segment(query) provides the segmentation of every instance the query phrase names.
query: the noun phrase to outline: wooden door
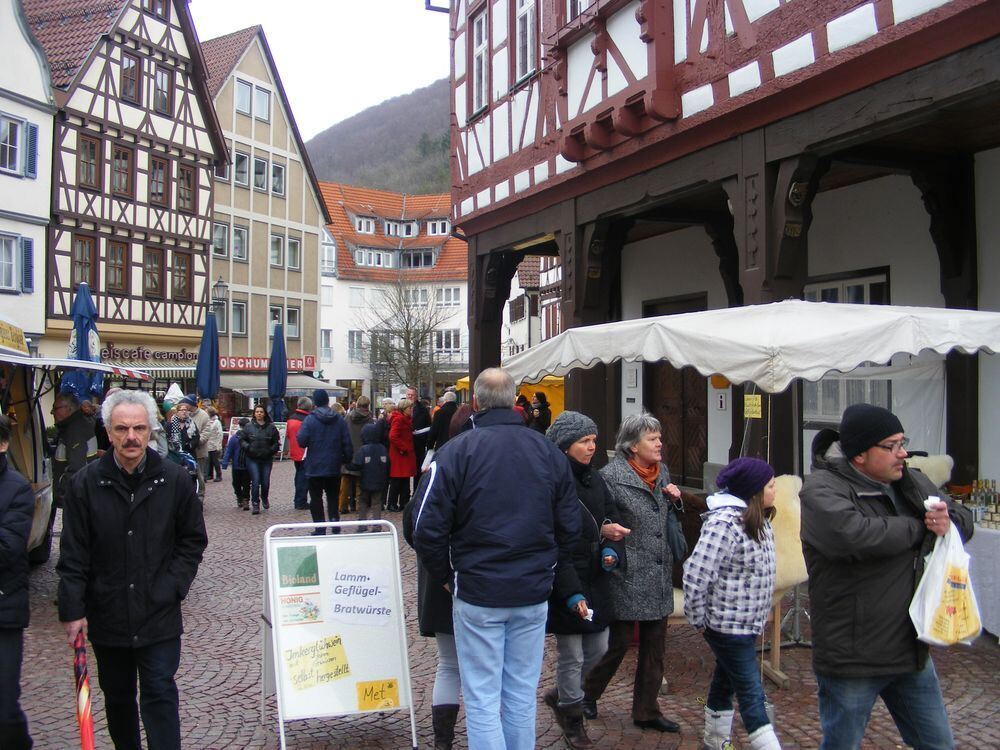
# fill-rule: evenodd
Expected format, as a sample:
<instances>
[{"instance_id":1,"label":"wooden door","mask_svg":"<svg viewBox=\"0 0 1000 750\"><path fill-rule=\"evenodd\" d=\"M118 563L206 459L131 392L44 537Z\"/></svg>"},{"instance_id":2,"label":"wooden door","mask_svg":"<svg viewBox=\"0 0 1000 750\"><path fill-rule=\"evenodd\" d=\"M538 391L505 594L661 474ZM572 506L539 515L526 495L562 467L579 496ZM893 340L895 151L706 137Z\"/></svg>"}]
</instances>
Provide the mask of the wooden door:
<instances>
[{"instance_id":1,"label":"wooden door","mask_svg":"<svg viewBox=\"0 0 1000 750\"><path fill-rule=\"evenodd\" d=\"M644 364L643 396L646 407L661 422L664 460L675 483L698 488L703 487L703 466L707 459L707 398L708 380L691 367L678 369L665 362ZM646 304L643 317L706 310L706 299L703 295L695 298Z\"/></svg>"}]
</instances>

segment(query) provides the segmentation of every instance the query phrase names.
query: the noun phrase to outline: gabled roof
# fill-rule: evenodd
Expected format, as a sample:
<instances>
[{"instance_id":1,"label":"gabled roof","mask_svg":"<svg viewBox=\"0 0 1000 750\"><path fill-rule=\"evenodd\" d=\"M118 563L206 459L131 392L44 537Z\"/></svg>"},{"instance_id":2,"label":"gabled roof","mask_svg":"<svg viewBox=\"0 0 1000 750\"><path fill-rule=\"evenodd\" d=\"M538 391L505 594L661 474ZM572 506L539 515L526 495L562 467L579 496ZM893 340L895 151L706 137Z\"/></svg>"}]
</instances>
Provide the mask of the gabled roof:
<instances>
[{"instance_id":1,"label":"gabled roof","mask_svg":"<svg viewBox=\"0 0 1000 750\"><path fill-rule=\"evenodd\" d=\"M103 37L111 33L120 20L130 0L22 0L25 15L32 30L45 52L51 72L53 88L67 93L80 75L81 69L88 60ZM216 156L224 163L229 162L228 151L214 105L206 84L207 75L200 45L188 7L188 0L173 0L172 4L184 36L193 66L192 77L195 87L202 96L207 129L215 147Z\"/></svg>"},{"instance_id":2,"label":"gabled roof","mask_svg":"<svg viewBox=\"0 0 1000 750\"><path fill-rule=\"evenodd\" d=\"M326 182L320 182L320 188L332 221L327 228L337 243L337 262L338 276L342 279L363 281L392 282L402 278L415 282L462 281L467 280L467 242L452 236L427 236L423 220L435 218L448 219L450 211L450 196L446 194L412 195ZM397 268L383 269L356 265L353 252L358 247L384 249L430 249L439 251L434 268L404 269ZM408 238L385 237L381 221L386 219L420 221L420 236ZM356 215L378 219L375 234L357 233L353 220Z\"/></svg>"},{"instance_id":3,"label":"gabled roof","mask_svg":"<svg viewBox=\"0 0 1000 750\"><path fill-rule=\"evenodd\" d=\"M202 48L208 75L207 83L213 102L254 40L258 39L273 77L292 131L299 153L319 202L325 223L330 223L332 219L320 192L320 186L298 127L278 70L271 52L262 25L256 25L203 42Z\"/></svg>"},{"instance_id":4,"label":"gabled roof","mask_svg":"<svg viewBox=\"0 0 1000 750\"><path fill-rule=\"evenodd\" d=\"M538 289L539 285L540 267L541 256L526 255L517 268L517 274L519 283L522 289Z\"/></svg>"},{"instance_id":5,"label":"gabled roof","mask_svg":"<svg viewBox=\"0 0 1000 750\"><path fill-rule=\"evenodd\" d=\"M110 32L116 24L129 0L22 0L25 15L34 34L45 50L51 71L53 88L61 89L67 88L102 36Z\"/></svg>"},{"instance_id":6,"label":"gabled roof","mask_svg":"<svg viewBox=\"0 0 1000 750\"><path fill-rule=\"evenodd\" d=\"M256 25L202 42L202 48L208 75L208 85L212 98L216 97L258 32L263 33L261 25Z\"/></svg>"}]
</instances>

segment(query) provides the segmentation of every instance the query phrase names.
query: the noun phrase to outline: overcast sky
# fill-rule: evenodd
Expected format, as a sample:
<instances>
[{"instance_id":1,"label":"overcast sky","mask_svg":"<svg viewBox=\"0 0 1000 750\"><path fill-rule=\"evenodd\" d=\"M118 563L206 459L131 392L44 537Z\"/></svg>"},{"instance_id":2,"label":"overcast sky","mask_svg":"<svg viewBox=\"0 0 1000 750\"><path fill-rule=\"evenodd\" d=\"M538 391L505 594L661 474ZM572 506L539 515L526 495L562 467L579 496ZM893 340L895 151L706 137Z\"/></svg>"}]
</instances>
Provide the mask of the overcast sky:
<instances>
[{"instance_id":1,"label":"overcast sky","mask_svg":"<svg viewBox=\"0 0 1000 750\"><path fill-rule=\"evenodd\" d=\"M334 124L386 99L413 91L449 75L448 14L424 10L424 0L234 0L191 0L190 7L200 39L206 40L257 24L262 25L299 129L306 140ZM447 7L446 0L434 0L433 5Z\"/></svg>"}]
</instances>

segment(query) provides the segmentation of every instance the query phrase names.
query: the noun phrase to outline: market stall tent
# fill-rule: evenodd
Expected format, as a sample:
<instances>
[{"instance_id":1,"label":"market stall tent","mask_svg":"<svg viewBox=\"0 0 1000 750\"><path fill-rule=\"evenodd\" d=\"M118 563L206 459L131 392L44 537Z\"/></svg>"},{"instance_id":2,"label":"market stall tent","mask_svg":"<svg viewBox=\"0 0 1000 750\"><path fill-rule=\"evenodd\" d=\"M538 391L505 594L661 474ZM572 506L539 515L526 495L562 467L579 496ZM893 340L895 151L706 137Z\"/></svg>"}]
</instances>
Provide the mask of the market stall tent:
<instances>
[{"instance_id":1,"label":"market stall tent","mask_svg":"<svg viewBox=\"0 0 1000 750\"><path fill-rule=\"evenodd\" d=\"M548 401L553 419L565 409L564 388L564 378L559 376L546 376L536 383L520 383L518 389L518 394L523 395L530 401L536 391L544 392ZM469 377L465 376L456 381L456 390L466 394L470 389ZM514 383L518 383L516 377Z\"/></svg>"},{"instance_id":2,"label":"market stall tent","mask_svg":"<svg viewBox=\"0 0 1000 750\"><path fill-rule=\"evenodd\" d=\"M549 375L562 376L577 368L591 368L599 363L668 361L674 367L694 366L702 375L723 375L734 384L753 383L770 394L784 391L797 377L813 382L830 373L848 373L867 363L886 364L897 354L918 354L931 351L943 355L953 350L994 353L1000 350L1000 313L942 308L863 305L786 300L781 302L639 319L573 328L508 359L504 366L518 384L536 382Z\"/></svg>"}]
</instances>

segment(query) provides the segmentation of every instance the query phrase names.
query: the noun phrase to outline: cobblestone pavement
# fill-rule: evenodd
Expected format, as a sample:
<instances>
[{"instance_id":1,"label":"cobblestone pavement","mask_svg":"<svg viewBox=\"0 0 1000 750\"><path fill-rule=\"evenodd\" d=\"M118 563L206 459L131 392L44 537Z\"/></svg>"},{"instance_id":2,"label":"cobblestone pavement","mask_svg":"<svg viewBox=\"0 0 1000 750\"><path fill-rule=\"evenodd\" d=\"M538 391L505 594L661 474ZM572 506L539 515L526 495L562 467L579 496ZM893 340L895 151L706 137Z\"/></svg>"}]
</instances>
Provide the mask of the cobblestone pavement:
<instances>
[{"instance_id":1,"label":"cobblestone pavement","mask_svg":"<svg viewBox=\"0 0 1000 750\"><path fill-rule=\"evenodd\" d=\"M257 517L236 509L228 480L209 484L205 513L211 544L184 608L186 632L178 681L181 694L181 716L185 747L200 750L231 748L275 748L279 746L273 699L268 702L265 724L260 722L262 558L264 532L269 524L308 520L308 512L291 510L292 464L286 461L274 466L271 510ZM590 735L601 748L637 748L700 749L703 702L713 663L706 644L690 628L679 626L667 629L668 687L660 700L665 715L681 722L681 735L663 735L634 728L629 715L635 659L631 651L600 704L600 718L588 723ZM80 747L75 730L72 661L53 604L56 588L54 559L32 572L32 623L26 634L23 702L38 749ZM972 647L935 651L935 659L959 748L1000 749L1000 648L995 637L983 637ZM405 711L357 717L289 722L286 729L289 748L399 749L410 747L409 717ZM776 709L778 734L786 750L818 748L820 738L809 649L785 648L781 663L792 682L787 690L766 686ZM430 702L436 652L432 641L416 633L415 564L413 552L401 541L401 567L408 610L407 627L419 747L432 747ZM888 714L880 705L873 715L863 748L898 748L903 746ZM97 748L111 749L94 661L90 660ZM538 748L564 747L549 710L539 701L537 726ZM554 643L548 643L540 689L554 685ZM462 718L455 748L466 748ZM742 728L734 739L739 747L748 747ZM400 514L389 514L398 523Z\"/></svg>"}]
</instances>

